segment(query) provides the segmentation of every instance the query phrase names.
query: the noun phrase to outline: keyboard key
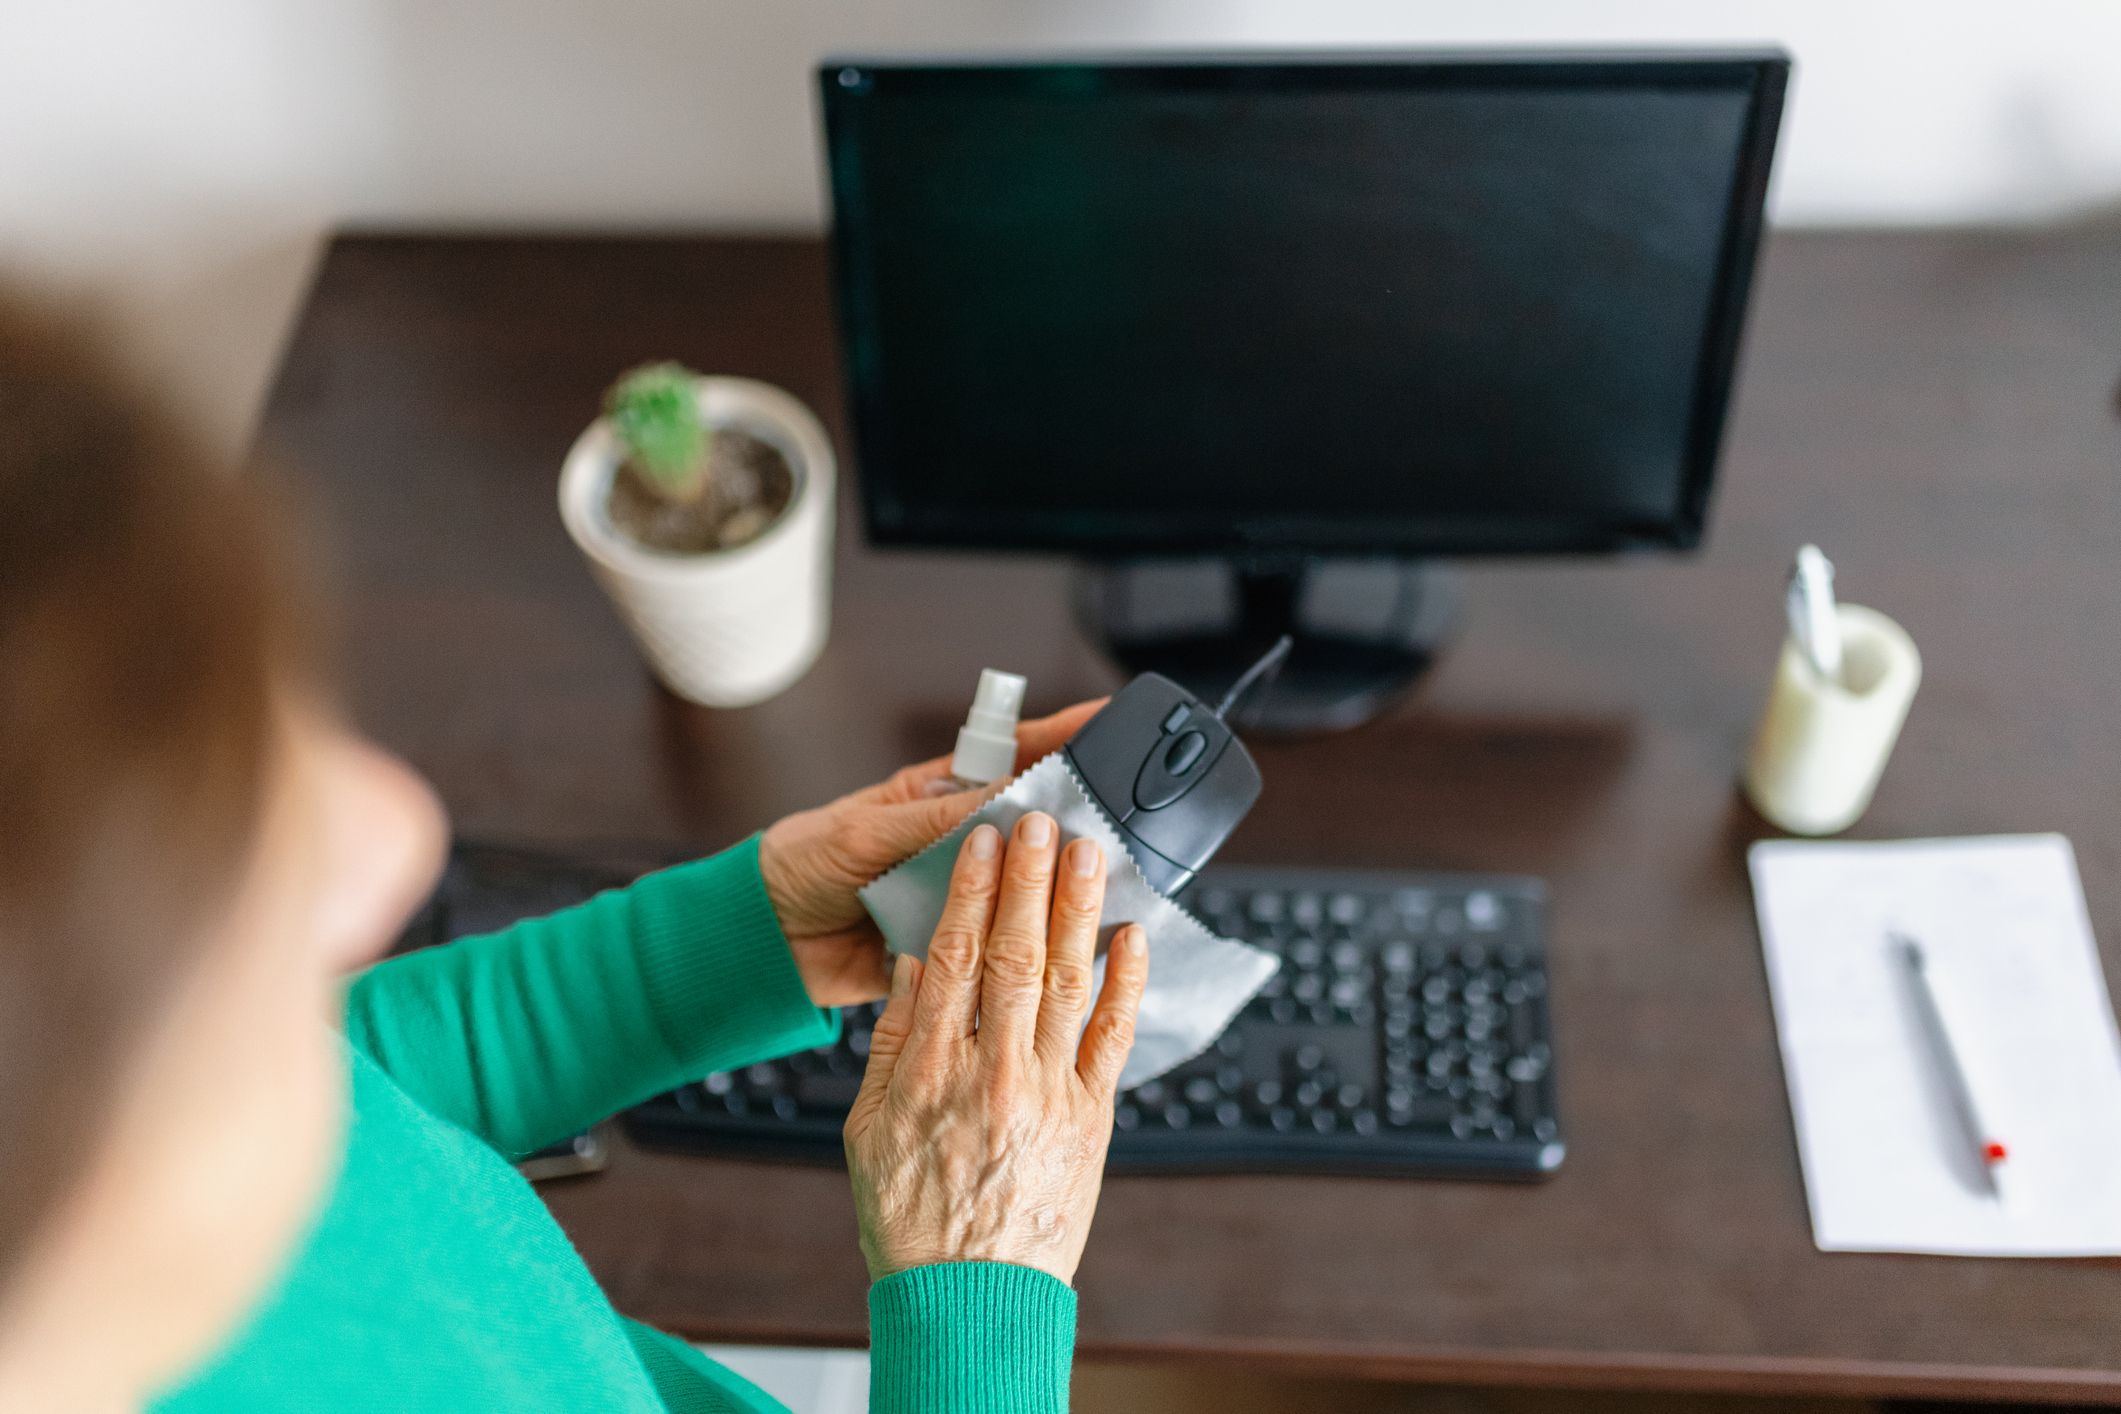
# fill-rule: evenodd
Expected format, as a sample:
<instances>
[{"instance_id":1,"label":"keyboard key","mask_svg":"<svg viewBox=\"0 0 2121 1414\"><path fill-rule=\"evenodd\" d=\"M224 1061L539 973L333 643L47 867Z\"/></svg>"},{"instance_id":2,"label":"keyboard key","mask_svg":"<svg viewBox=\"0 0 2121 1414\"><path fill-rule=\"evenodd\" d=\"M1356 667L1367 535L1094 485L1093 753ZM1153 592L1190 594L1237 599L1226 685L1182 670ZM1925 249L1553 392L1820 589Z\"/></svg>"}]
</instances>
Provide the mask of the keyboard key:
<instances>
[{"instance_id":1,"label":"keyboard key","mask_svg":"<svg viewBox=\"0 0 2121 1414\"><path fill-rule=\"evenodd\" d=\"M1516 1126L1536 1134L1541 1120L1539 1109L1539 1097L1531 1086L1519 1085L1514 1089L1512 1097L1512 1113Z\"/></svg>"},{"instance_id":2,"label":"keyboard key","mask_svg":"<svg viewBox=\"0 0 2121 1414\"><path fill-rule=\"evenodd\" d=\"M1411 1129L1447 1129L1455 1114L1455 1107L1446 1099L1430 1095L1408 1096L1404 1103L1387 1105L1386 1116L1389 1123L1396 1128Z\"/></svg>"}]
</instances>

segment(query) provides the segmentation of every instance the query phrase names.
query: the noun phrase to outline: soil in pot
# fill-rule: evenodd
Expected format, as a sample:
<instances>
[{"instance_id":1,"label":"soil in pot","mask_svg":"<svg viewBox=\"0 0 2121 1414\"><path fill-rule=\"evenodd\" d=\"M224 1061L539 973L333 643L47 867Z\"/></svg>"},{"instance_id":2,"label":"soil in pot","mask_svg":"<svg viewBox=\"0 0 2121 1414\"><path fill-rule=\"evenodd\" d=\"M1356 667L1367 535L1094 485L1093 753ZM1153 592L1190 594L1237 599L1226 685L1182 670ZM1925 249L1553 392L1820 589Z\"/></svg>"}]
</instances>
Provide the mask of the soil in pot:
<instances>
[{"instance_id":1,"label":"soil in pot","mask_svg":"<svg viewBox=\"0 0 2121 1414\"><path fill-rule=\"evenodd\" d=\"M606 510L615 529L645 549L674 554L696 554L736 548L760 536L789 507L795 492L795 475L781 451L771 444L736 428L719 428L709 442L707 492L691 502L672 501L658 494L628 460L613 475Z\"/></svg>"}]
</instances>

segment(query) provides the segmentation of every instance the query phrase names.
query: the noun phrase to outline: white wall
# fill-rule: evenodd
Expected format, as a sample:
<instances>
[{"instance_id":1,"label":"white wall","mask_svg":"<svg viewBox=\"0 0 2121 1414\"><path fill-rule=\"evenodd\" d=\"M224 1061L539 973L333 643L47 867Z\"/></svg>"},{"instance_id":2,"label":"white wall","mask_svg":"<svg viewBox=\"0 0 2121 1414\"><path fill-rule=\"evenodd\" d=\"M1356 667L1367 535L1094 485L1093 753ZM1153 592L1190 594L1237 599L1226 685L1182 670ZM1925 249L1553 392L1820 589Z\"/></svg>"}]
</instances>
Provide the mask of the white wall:
<instances>
[{"instance_id":1,"label":"white wall","mask_svg":"<svg viewBox=\"0 0 2121 1414\"><path fill-rule=\"evenodd\" d=\"M822 216L807 68L832 49L1779 41L1800 65L1778 165L1774 215L1791 224L2030 221L2105 207L2121 199L2121 5L2111 0L1725 0L1517 0L1509 5L1392 0L35 0L0 2L0 268L98 290L121 311L153 362L195 397L223 387L216 425L239 429L272 360L282 318L302 286L313 234L329 222L814 227Z\"/></svg>"}]
</instances>

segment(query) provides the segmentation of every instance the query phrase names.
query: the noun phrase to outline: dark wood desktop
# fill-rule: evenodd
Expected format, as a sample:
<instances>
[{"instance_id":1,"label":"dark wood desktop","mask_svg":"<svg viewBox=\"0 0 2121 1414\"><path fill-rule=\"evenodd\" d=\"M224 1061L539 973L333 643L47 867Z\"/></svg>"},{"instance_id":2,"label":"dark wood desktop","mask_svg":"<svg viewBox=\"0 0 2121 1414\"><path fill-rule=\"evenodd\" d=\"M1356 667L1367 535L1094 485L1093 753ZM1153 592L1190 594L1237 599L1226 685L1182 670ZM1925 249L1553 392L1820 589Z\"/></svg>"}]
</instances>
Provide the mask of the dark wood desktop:
<instances>
[{"instance_id":1,"label":"dark wood desktop","mask_svg":"<svg viewBox=\"0 0 2121 1414\"><path fill-rule=\"evenodd\" d=\"M1837 559L1846 596L1899 618L1922 648L1927 676L1862 836L2061 830L2073 839L2111 973L2121 951L2121 232L2093 229L2034 235L1779 235L1766 250L1706 551L1696 557L1473 567L1463 636L1400 711L1347 735L1257 749L1267 791L1225 855L1243 861L1532 872L1549 880L1558 1076L1570 1157L1543 1186L1286 1177L1128 1177L1109 1181L1080 1279L1082 1354L1473 1382L2121 1401L2121 1268L2114 1264L1819 1254L1812 1245L1742 854L1764 830L1731 785L1779 641L1781 577L1797 543L1816 538ZM812 240L352 238L332 246L272 397L264 445L303 470L335 538L349 686L361 723L436 781L465 837L598 849L642 843L714 847L948 745L982 664L1027 672L1037 709L1109 690L1115 679L1071 624L1068 567L1052 560L871 551L843 498L830 647L804 680L762 708L709 713L655 689L562 531L554 503L559 460L615 372L651 356L782 384L844 433L823 249ZM702 1340L862 1345L865 1279L841 1172L648 1152L620 1141L608 1173L550 1186L546 1196L622 1310Z\"/></svg>"}]
</instances>

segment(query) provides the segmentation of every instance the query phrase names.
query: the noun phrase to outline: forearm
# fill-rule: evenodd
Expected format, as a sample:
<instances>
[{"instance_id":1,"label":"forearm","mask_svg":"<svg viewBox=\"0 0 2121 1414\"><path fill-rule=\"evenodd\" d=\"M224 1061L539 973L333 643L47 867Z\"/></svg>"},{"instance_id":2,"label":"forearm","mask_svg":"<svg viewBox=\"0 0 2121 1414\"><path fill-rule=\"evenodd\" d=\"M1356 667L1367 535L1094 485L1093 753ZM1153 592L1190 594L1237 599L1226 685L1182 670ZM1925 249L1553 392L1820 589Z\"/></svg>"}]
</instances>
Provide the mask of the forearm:
<instances>
[{"instance_id":1,"label":"forearm","mask_svg":"<svg viewBox=\"0 0 2121 1414\"><path fill-rule=\"evenodd\" d=\"M656 874L560 913L379 964L353 983L347 1011L348 1037L423 1103L510 1154L525 1152L684 1080L832 1040L839 1018L810 1004L759 878L754 839L720 854Z\"/></svg>"},{"instance_id":2,"label":"forearm","mask_svg":"<svg viewBox=\"0 0 2121 1414\"><path fill-rule=\"evenodd\" d=\"M996 1262L966 1262L915 1267L875 1282L869 1293L871 1329L871 1414L973 1414L979 1410L1006 1414L1065 1414L1075 1340L1076 1294L1070 1286L1037 1269Z\"/></svg>"}]
</instances>

